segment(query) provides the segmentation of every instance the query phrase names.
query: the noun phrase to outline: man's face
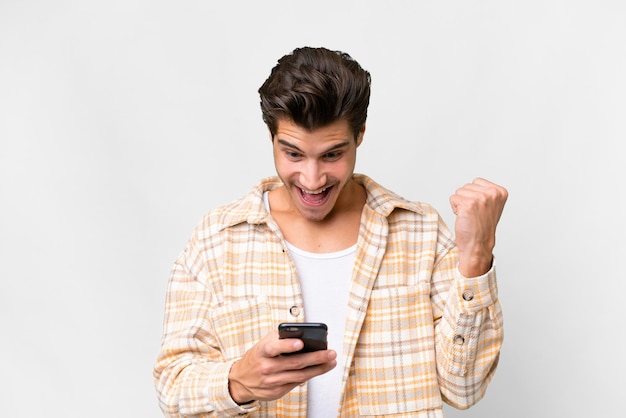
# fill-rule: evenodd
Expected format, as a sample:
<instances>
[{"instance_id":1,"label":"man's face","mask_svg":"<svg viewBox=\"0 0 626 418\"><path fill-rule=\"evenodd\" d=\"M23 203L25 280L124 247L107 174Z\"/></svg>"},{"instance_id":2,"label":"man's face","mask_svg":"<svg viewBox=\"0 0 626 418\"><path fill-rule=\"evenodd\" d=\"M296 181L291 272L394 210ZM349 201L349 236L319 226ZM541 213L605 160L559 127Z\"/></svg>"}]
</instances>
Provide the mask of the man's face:
<instances>
[{"instance_id":1,"label":"man's face","mask_svg":"<svg viewBox=\"0 0 626 418\"><path fill-rule=\"evenodd\" d=\"M284 184L292 206L306 219L312 221L320 221L325 219L335 211L349 207L355 191L355 186L352 180L356 159L356 150L362 140L364 127L355 140L353 132L346 120L340 120L311 132L286 119L279 121L273 141L274 160L277 172Z\"/></svg>"}]
</instances>

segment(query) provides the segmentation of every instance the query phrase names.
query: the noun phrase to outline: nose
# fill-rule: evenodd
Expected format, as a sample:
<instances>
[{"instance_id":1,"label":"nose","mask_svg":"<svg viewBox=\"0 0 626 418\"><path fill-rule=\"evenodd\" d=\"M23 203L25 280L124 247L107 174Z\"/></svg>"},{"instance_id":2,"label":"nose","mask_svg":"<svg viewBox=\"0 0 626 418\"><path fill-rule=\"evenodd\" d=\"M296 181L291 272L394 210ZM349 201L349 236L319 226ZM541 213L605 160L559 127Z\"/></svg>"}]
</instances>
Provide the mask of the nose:
<instances>
[{"instance_id":1,"label":"nose","mask_svg":"<svg viewBox=\"0 0 626 418\"><path fill-rule=\"evenodd\" d=\"M308 191L317 191L323 188L326 184L327 178L326 174L321 166L318 161L312 160L307 160L304 164L304 166L300 174L300 185Z\"/></svg>"}]
</instances>

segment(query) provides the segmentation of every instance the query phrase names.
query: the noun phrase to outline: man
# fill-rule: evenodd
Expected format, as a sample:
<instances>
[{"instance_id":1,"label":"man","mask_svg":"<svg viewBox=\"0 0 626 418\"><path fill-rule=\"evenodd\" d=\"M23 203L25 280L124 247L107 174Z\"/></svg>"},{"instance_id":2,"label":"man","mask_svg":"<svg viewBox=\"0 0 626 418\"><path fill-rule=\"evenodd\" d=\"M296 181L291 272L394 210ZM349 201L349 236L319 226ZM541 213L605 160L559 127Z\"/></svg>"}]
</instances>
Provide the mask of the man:
<instances>
[{"instance_id":1,"label":"man","mask_svg":"<svg viewBox=\"0 0 626 418\"><path fill-rule=\"evenodd\" d=\"M175 263L168 288L162 349L154 371L161 409L170 417L250 416L267 417L393 416L402 417L442 417L442 401L464 409L481 399L496 368L503 335L493 259L496 226L507 198L507 190L482 178L463 186L450 199L456 217L454 239L436 211L426 204L407 201L354 171L357 149L363 140L370 93L370 74L348 55L322 48L300 48L281 58L260 90L263 118L269 128L277 176L263 181L241 200L208 213ZM276 329L280 322L327 322L329 330L329 350L289 355L303 347L301 339L279 339Z\"/></svg>"}]
</instances>

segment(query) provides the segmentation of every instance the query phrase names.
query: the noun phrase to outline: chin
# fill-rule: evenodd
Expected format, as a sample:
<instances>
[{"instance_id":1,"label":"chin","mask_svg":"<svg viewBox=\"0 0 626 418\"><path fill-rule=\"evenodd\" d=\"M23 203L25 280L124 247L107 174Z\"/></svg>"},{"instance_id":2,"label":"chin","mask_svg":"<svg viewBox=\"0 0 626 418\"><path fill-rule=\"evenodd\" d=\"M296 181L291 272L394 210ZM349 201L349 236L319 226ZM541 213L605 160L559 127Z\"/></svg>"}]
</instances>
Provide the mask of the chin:
<instances>
[{"instance_id":1,"label":"chin","mask_svg":"<svg viewBox=\"0 0 626 418\"><path fill-rule=\"evenodd\" d=\"M300 213L302 217L309 221L314 222L320 222L324 220L328 217L328 213L325 212L321 213L313 213L310 211L301 210Z\"/></svg>"},{"instance_id":2,"label":"chin","mask_svg":"<svg viewBox=\"0 0 626 418\"><path fill-rule=\"evenodd\" d=\"M328 210L320 208L320 209L313 210L306 208L301 207L299 210L300 215L305 219L312 222L318 222L326 220L329 216L332 210Z\"/></svg>"}]
</instances>

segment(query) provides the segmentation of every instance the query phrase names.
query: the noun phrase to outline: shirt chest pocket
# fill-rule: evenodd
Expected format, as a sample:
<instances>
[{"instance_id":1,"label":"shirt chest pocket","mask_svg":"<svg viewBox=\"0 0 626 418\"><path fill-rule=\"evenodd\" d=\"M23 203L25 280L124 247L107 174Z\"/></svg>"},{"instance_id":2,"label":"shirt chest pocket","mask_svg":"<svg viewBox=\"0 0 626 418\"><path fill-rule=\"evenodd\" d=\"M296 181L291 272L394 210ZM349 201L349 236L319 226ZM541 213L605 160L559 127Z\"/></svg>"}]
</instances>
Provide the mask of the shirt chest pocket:
<instances>
[{"instance_id":1,"label":"shirt chest pocket","mask_svg":"<svg viewBox=\"0 0 626 418\"><path fill-rule=\"evenodd\" d=\"M419 284L415 286L408 286L372 290L366 316L356 348L354 360L354 369L360 414L364 416L398 414L439 408L443 405L437 382L434 343L434 332L428 285Z\"/></svg>"},{"instance_id":2,"label":"shirt chest pocket","mask_svg":"<svg viewBox=\"0 0 626 418\"><path fill-rule=\"evenodd\" d=\"M270 308L264 297L255 298L232 302L224 305L215 310L211 320L215 335L221 352L225 361L241 357L245 352L270 332L273 328Z\"/></svg>"}]
</instances>

